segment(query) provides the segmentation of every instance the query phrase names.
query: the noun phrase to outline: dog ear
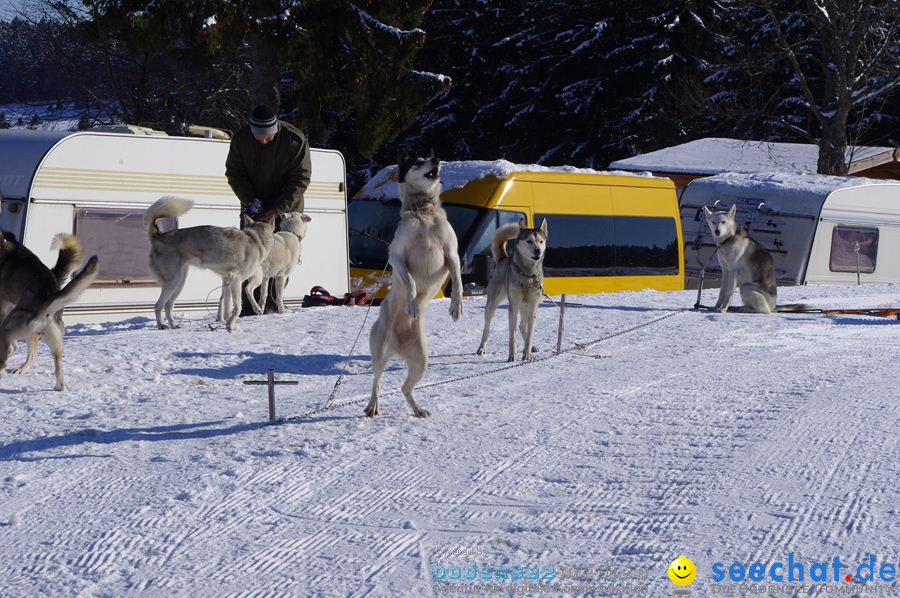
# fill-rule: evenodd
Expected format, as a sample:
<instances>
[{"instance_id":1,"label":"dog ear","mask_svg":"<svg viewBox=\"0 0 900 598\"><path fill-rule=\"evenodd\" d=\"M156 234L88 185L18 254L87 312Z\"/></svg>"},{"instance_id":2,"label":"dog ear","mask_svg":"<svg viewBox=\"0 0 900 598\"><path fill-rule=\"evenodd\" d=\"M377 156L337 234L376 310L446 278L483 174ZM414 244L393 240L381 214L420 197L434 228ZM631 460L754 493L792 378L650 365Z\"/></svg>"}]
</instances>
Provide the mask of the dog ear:
<instances>
[{"instance_id":1,"label":"dog ear","mask_svg":"<svg viewBox=\"0 0 900 598\"><path fill-rule=\"evenodd\" d=\"M242 214L242 223L244 227L245 228L251 225L254 221L251 217L246 214Z\"/></svg>"},{"instance_id":2,"label":"dog ear","mask_svg":"<svg viewBox=\"0 0 900 598\"><path fill-rule=\"evenodd\" d=\"M732 205L728 211L727 214L729 218L734 218L736 213L736 204L732 204Z\"/></svg>"},{"instance_id":3,"label":"dog ear","mask_svg":"<svg viewBox=\"0 0 900 598\"><path fill-rule=\"evenodd\" d=\"M405 182L405 176L411 166L412 162L412 158L407 151L402 153L403 154L398 154L398 159L397 163L398 167L398 182L401 183Z\"/></svg>"},{"instance_id":4,"label":"dog ear","mask_svg":"<svg viewBox=\"0 0 900 598\"><path fill-rule=\"evenodd\" d=\"M712 215L712 211L706 206L704 204L703 209L704 212L706 217L708 218Z\"/></svg>"},{"instance_id":5,"label":"dog ear","mask_svg":"<svg viewBox=\"0 0 900 598\"><path fill-rule=\"evenodd\" d=\"M306 213L301 213L300 215L300 219L304 222L309 222L311 221L311 217L305 214Z\"/></svg>"},{"instance_id":6,"label":"dog ear","mask_svg":"<svg viewBox=\"0 0 900 598\"><path fill-rule=\"evenodd\" d=\"M527 224L524 218L521 218L518 223L520 229L523 229L527 227Z\"/></svg>"},{"instance_id":7,"label":"dog ear","mask_svg":"<svg viewBox=\"0 0 900 598\"><path fill-rule=\"evenodd\" d=\"M547 237L548 233L548 227L547 223L546 218L544 218L540 227L540 229L545 237Z\"/></svg>"}]
</instances>

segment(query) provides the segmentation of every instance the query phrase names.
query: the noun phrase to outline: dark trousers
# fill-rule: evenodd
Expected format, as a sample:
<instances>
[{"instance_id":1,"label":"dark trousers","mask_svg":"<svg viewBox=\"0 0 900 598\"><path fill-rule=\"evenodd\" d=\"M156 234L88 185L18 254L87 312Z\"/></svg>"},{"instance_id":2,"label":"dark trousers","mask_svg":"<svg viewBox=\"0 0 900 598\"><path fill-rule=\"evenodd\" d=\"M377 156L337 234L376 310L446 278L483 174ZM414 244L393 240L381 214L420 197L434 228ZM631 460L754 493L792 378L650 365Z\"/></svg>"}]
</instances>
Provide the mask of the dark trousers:
<instances>
[{"instance_id":1,"label":"dark trousers","mask_svg":"<svg viewBox=\"0 0 900 598\"><path fill-rule=\"evenodd\" d=\"M242 283L241 294L241 309L238 317L252 316L256 315L251 306L246 296L246 281ZM269 280L269 290L266 305L262 306L264 313L272 313L277 311L277 307L275 303L273 291L274 281ZM259 303L261 287L254 292L254 299ZM281 219L279 215L275 220L275 231L279 230ZM244 229L244 219L241 217L239 229Z\"/></svg>"}]
</instances>

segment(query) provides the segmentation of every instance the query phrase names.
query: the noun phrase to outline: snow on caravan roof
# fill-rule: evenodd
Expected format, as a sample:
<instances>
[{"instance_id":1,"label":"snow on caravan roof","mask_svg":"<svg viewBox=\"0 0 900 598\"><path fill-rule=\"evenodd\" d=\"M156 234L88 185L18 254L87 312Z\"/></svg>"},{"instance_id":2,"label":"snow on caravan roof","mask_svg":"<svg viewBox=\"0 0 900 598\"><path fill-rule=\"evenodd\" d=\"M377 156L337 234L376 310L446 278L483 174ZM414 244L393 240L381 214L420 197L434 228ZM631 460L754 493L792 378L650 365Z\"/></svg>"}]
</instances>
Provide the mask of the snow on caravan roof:
<instances>
[{"instance_id":1,"label":"snow on caravan roof","mask_svg":"<svg viewBox=\"0 0 900 598\"><path fill-rule=\"evenodd\" d=\"M817 213L826 198L833 192L840 189L872 185L897 184L886 180L879 180L860 177L844 177L808 174L770 173L749 174L739 173L726 173L709 177L696 179L689 184L682 197L682 206L698 207L712 204L715 199L737 197L763 199L771 209L785 209L789 206L779 202L789 202L791 210L811 210ZM726 208L732 202L728 201L725 204Z\"/></svg>"},{"instance_id":2,"label":"snow on caravan roof","mask_svg":"<svg viewBox=\"0 0 900 598\"><path fill-rule=\"evenodd\" d=\"M39 164L48 151L60 140L72 134L72 132L50 131L17 130L11 129L0 131L0 196L9 199L13 198L20 199L25 198L28 193L31 180Z\"/></svg>"},{"instance_id":3,"label":"snow on caravan roof","mask_svg":"<svg viewBox=\"0 0 900 598\"><path fill-rule=\"evenodd\" d=\"M729 172L756 173L762 172L817 173L818 148L815 144L782 143L724 138L704 138L682 144L612 162L610 168L658 172L698 174L717 174ZM850 172L854 172L869 159L882 155L889 157L897 148L857 146L846 148L847 160L851 162Z\"/></svg>"},{"instance_id":4,"label":"snow on caravan roof","mask_svg":"<svg viewBox=\"0 0 900 598\"><path fill-rule=\"evenodd\" d=\"M462 187L470 182L490 177L503 180L514 173L543 172L552 172L586 174L618 175L631 177L638 176L654 177L648 173L641 173L618 171L601 171L570 166L545 166L534 164L517 164L504 160L489 161L471 160L469 161L451 161L441 162L441 174L442 192ZM393 198L399 197L397 182L397 165L392 165L377 172L363 187L356 196L372 199Z\"/></svg>"}]
</instances>

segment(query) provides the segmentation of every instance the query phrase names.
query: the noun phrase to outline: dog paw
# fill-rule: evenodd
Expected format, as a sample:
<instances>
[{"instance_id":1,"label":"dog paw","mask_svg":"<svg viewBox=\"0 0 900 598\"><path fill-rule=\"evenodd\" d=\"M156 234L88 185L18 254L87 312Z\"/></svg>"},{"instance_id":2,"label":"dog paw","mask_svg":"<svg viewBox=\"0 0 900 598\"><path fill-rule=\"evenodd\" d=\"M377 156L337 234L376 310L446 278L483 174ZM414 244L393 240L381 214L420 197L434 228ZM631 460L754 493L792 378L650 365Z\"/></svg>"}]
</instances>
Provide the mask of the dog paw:
<instances>
[{"instance_id":1,"label":"dog paw","mask_svg":"<svg viewBox=\"0 0 900 598\"><path fill-rule=\"evenodd\" d=\"M486 354L486 348L482 346L477 349L476 354L482 356Z\"/></svg>"},{"instance_id":2,"label":"dog paw","mask_svg":"<svg viewBox=\"0 0 900 598\"><path fill-rule=\"evenodd\" d=\"M14 369L12 373L19 375L27 373L30 369L30 365L29 367L24 366L20 366L20 367Z\"/></svg>"},{"instance_id":3,"label":"dog paw","mask_svg":"<svg viewBox=\"0 0 900 598\"><path fill-rule=\"evenodd\" d=\"M459 319L463 312L462 302L459 300L452 300L449 311L451 318L455 321Z\"/></svg>"},{"instance_id":4,"label":"dog paw","mask_svg":"<svg viewBox=\"0 0 900 598\"><path fill-rule=\"evenodd\" d=\"M431 416L431 413L427 410L420 407L416 407L413 411L414 416L418 418L426 418Z\"/></svg>"},{"instance_id":5,"label":"dog paw","mask_svg":"<svg viewBox=\"0 0 900 598\"><path fill-rule=\"evenodd\" d=\"M526 362L532 362L536 359L535 358L532 354L529 353L523 354L522 360Z\"/></svg>"},{"instance_id":6,"label":"dog paw","mask_svg":"<svg viewBox=\"0 0 900 598\"><path fill-rule=\"evenodd\" d=\"M516 356L514 355L509 355L507 361L508 362L515 362L516 360Z\"/></svg>"},{"instance_id":7,"label":"dog paw","mask_svg":"<svg viewBox=\"0 0 900 598\"><path fill-rule=\"evenodd\" d=\"M407 302L407 315L412 319L418 319L419 315L419 307L417 302L415 300Z\"/></svg>"},{"instance_id":8,"label":"dog paw","mask_svg":"<svg viewBox=\"0 0 900 598\"><path fill-rule=\"evenodd\" d=\"M67 390L65 385L63 383L59 383L54 387L54 391L63 391Z\"/></svg>"},{"instance_id":9,"label":"dog paw","mask_svg":"<svg viewBox=\"0 0 900 598\"><path fill-rule=\"evenodd\" d=\"M379 411L377 405L374 406L370 405L365 408L364 412L366 416L371 418L379 415Z\"/></svg>"}]
</instances>

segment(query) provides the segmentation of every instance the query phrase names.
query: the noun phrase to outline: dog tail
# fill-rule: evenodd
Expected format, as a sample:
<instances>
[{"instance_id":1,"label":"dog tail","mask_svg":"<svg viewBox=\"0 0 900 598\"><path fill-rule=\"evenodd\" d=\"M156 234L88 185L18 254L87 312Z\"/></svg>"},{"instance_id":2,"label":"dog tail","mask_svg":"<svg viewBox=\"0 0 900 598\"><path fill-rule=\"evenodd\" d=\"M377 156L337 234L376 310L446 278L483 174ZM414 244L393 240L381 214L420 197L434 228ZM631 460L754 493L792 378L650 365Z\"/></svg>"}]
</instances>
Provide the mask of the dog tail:
<instances>
[{"instance_id":1,"label":"dog tail","mask_svg":"<svg viewBox=\"0 0 900 598\"><path fill-rule=\"evenodd\" d=\"M156 223L157 218L170 217L177 217L182 215L189 211L193 205L193 201L172 196L165 196L156 201L153 205L150 206L145 214L144 223L149 235L151 239L158 237L161 233Z\"/></svg>"},{"instance_id":2,"label":"dog tail","mask_svg":"<svg viewBox=\"0 0 900 598\"><path fill-rule=\"evenodd\" d=\"M517 238L520 228L519 223L512 223L500 227L494 234L492 240L491 249L495 262L499 263L499 261L507 257L506 246L507 241Z\"/></svg>"},{"instance_id":3,"label":"dog tail","mask_svg":"<svg viewBox=\"0 0 900 598\"><path fill-rule=\"evenodd\" d=\"M814 309L811 305L805 304L784 304L782 305L776 305L775 310L777 312L799 312L808 311Z\"/></svg>"},{"instance_id":4,"label":"dog tail","mask_svg":"<svg viewBox=\"0 0 900 598\"><path fill-rule=\"evenodd\" d=\"M64 287L54 295L50 299L42 311L44 317L48 317L57 312L76 300L94 281L97 277L99 268L97 256L92 256L88 261L84 268Z\"/></svg>"},{"instance_id":5,"label":"dog tail","mask_svg":"<svg viewBox=\"0 0 900 598\"><path fill-rule=\"evenodd\" d=\"M58 258L56 263L52 270L52 273L58 282L60 287L68 277L77 267L81 263L83 255L83 249L81 241L75 235L60 233L54 236L51 245L51 250L59 250Z\"/></svg>"}]
</instances>

